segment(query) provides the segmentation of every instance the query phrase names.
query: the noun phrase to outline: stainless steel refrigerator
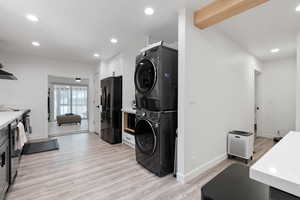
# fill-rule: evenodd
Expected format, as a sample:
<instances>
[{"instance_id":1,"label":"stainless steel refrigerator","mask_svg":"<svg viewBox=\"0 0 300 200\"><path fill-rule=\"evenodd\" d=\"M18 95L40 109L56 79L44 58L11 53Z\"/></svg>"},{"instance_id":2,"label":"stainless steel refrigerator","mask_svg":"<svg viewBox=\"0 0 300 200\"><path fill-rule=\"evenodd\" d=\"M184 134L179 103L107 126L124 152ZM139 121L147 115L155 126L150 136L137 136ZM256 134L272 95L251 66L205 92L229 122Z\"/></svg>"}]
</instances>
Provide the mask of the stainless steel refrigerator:
<instances>
[{"instance_id":1,"label":"stainless steel refrigerator","mask_svg":"<svg viewBox=\"0 0 300 200\"><path fill-rule=\"evenodd\" d=\"M121 112L122 106L122 76L117 77L111 77L101 80L101 92L102 90L101 99L101 104L102 108L101 115L101 138L105 141L111 144L122 143L122 110Z\"/></svg>"}]
</instances>

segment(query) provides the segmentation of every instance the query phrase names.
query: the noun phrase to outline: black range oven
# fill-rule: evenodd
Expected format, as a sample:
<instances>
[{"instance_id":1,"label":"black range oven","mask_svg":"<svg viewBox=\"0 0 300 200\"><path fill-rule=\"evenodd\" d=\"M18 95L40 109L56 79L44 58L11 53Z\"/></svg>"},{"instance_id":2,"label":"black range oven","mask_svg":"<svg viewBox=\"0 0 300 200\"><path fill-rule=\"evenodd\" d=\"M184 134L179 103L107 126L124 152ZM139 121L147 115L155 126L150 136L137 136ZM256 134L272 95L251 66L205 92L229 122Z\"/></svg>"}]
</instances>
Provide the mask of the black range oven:
<instances>
[{"instance_id":1,"label":"black range oven","mask_svg":"<svg viewBox=\"0 0 300 200\"><path fill-rule=\"evenodd\" d=\"M13 184L14 181L16 176L17 176L17 171L19 166L21 155L21 150L19 150L17 146L18 142L18 120L16 120L12 122L9 127L9 155L10 159L9 172L9 183L12 184Z\"/></svg>"},{"instance_id":2,"label":"black range oven","mask_svg":"<svg viewBox=\"0 0 300 200\"><path fill-rule=\"evenodd\" d=\"M0 200L4 200L5 198L5 194L8 188L9 184L9 152L8 131L8 127L3 127L5 128L0 129Z\"/></svg>"}]
</instances>

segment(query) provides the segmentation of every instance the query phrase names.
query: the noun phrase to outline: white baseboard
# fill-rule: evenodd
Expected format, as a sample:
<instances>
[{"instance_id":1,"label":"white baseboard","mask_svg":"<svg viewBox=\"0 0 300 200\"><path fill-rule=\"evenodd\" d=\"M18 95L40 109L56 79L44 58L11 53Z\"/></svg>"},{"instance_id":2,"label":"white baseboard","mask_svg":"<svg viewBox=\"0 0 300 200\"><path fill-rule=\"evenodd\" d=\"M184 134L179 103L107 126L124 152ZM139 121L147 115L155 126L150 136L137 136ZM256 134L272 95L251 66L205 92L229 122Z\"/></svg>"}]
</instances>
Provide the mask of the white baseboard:
<instances>
[{"instance_id":1,"label":"white baseboard","mask_svg":"<svg viewBox=\"0 0 300 200\"><path fill-rule=\"evenodd\" d=\"M192 170L186 174L177 173L177 181L179 181L181 183L185 183L200 175L208 170L213 167L217 165L223 161L227 159L227 155L226 153L217 157L202 165Z\"/></svg>"},{"instance_id":2,"label":"white baseboard","mask_svg":"<svg viewBox=\"0 0 300 200\"><path fill-rule=\"evenodd\" d=\"M184 179L184 175L180 173L177 172L176 177L177 177L177 181L184 184L185 183Z\"/></svg>"},{"instance_id":3,"label":"white baseboard","mask_svg":"<svg viewBox=\"0 0 300 200\"><path fill-rule=\"evenodd\" d=\"M49 139L48 137L29 137L28 140L30 142L34 142L45 141Z\"/></svg>"},{"instance_id":4,"label":"white baseboard","mask_svg":"<svg viewBox=\"0 0 300 200\"><path fill-rule=\"evenodd\" d=\"M261 137L273 139L275 137L279 137L279 135L273 132L264 132L263 134L259 134L258 137ZM283 137L289 133L291 131L287 130L281 130L280 136Z\"/></svg>"},{"instance_id":5,"label":"white baseboard","mask_svg":"<svg viewBox=\"0 0 300 200\"><path fill-rule=\"evenodd\" d=\"M277 137L275 134L271 133L265 133L257 136L259 137L268 138L272 138Z\"/></svg>"}]
</instances>

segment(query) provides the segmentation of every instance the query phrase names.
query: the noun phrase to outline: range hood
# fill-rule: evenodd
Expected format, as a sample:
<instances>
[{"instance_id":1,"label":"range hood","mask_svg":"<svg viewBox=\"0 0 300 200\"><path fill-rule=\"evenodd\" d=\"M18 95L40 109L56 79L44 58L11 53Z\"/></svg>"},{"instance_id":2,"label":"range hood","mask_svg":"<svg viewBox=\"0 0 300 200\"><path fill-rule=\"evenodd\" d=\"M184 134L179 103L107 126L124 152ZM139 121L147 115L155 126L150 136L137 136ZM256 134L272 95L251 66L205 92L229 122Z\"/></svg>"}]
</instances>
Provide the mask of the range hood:
<instances>
[{"instance_id":1,"label":"range hood","mask_svg":"<svg viewBox=\"0 0 300 200\"><path fill-rule=\"evenodd\" d=\"M0 63L0 79L14 80L18 80L17 79L12 73L7 72L3 70L1 70L3 67L4 66Z\"/></svg>"}]
</instances>

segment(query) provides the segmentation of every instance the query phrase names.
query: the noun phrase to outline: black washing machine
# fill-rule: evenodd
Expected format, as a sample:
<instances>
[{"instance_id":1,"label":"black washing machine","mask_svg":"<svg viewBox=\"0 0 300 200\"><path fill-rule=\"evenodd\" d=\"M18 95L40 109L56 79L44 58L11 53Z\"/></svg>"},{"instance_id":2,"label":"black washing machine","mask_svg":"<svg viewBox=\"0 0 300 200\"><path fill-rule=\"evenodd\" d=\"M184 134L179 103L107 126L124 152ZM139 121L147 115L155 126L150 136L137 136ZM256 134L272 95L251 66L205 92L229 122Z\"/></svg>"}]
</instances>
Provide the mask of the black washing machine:
<instances>
[{"instance_id":1,"label":"black washing machine","mask_svg":"<svg viewBox=\"0 0 300 200\"><path fill-rule=\"evenodd\" d=\"M178 77L178 51L161 45L152 48L140 54L136 59L136 67L134 81L135 81L136 95L136 103L137 109L143 109L155 111L177 110Z\"/></svg>"},{"instance_id":2,"label":"black washing machine","mask_svg":"<svg viewBox=\"0 0 300 200\"><path fill-rule=\"evenodd\" d=\"M173 172L174 168L175 139L176 130L177 126L177 112L170 111L162 112L156 112L150 111L138 110L136 116L135 138L136 144L136 158L137 162L147 169L155 174L160 177L161 177Z\"/></svg>"}]
</instances>

